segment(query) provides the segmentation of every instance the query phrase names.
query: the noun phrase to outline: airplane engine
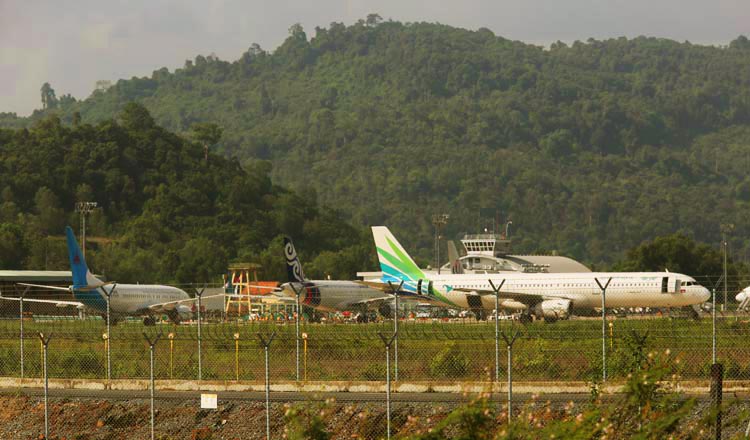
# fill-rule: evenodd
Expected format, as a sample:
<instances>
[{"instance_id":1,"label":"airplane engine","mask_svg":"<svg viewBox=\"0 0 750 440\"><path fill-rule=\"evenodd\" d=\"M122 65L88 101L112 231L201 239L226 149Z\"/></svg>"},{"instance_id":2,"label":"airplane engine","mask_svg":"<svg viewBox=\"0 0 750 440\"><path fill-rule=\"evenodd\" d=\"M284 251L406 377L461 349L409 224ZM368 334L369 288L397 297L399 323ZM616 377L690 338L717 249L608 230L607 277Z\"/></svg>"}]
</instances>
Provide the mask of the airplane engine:
<instances>
[{"instance_id":1,"label":"airplane engine","mask_svg":"<svg viewBox=\"0 0 750 440\"><path fill-rule=\"evenodd\" d=\"M501 300L500 305L501 308L517 311L522 311L527 309L527 306L525 304L515 300Z\"/></svg>"},{"instance_id":2,"label":"airplane engine","mask_svg":"<svg viewBox=\"0 0 750 440\"><path fill-rule=\"evenodd\" d=\"M433 289L433 282L428 280L419 279L417 283L416 289L416 293L420 295L432 295Z\"/></svg>"},{"instance_id":3,"label":"airplane engine","mask_svg":"<svg viewBox=\"0 0 750 440\"><path fill-rule=\"evenodd\" d=\"M394 305L390 303L384 302L378 307L378 311L380 315L387 319L388 318L392 318L394 315Z\"/></svg>"},{"instance_id":4,"label":"airplane engine","mask_svg":"<svg viewBox=\"0 0 750 440\"><path fill-rule=\"evenodd\" d=\"M548 300L545 300L535 306L534 312L537 317L542 317L546 320L553 321L559 319L566 319L570 318L572 305L570 300L564 299L552 299Z\"/></svg>"},{"instance_id":5,"label":"airplane engine","mask_svg":"<svg viewBox=\"0 0 750 440\"><path fill-rule=\"evenodd\" d=\"M191 319L193 316L193 309L191 306L180 304L173 309L166 313L170 320L177 324L184 320Z\"/></svg>"}]
</instances>

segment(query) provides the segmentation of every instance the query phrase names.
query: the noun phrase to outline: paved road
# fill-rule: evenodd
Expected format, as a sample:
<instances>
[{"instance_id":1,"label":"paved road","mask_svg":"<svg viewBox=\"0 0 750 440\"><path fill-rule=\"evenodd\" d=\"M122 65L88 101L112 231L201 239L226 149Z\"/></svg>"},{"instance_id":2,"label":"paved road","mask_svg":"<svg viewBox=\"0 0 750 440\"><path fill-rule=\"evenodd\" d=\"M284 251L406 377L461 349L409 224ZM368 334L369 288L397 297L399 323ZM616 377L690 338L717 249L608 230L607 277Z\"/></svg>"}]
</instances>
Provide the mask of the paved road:
<instances>
[{"instance_id":1,"label":"paved road","mask_svg":"<svg viewBox=\"0 0 750 440\"><path fill-rule=\"evenodd\" d=\"M323 393L271 392L270 397L273 402L281 402L322 401L331 398L341 402L385 402L385 393L357 393L343 392ZM109 390L49 389L50 398L77 398L118 400L149 399L149 391ZM415 402L458 403L467 402L473 395L466 396L458 393L392 393L392 401L397 402ZM589 393L556 393L535 395L525 393L512 395L515 402L527 402L533 398L539 401L566 402L570 401L579 402L589 401L590 397ZM218 401L265 401L265 394L261 392L218 392ZM160 400L183 400L200 399L200 392L192 391L157 391L156 398ZM0 395L14 395L43 396L43 389L33 388L14 389L0 389ZM724 392L724 400L728 401L736 397L742 399L750 399L750 391L744 393ZM506 401L507 393L492 395L493 400ZM622 396L617 394L603 394L603 400L613 400ZM693 396L702 400L710 397L706 394Z\"/></svg>"}]
</instances>

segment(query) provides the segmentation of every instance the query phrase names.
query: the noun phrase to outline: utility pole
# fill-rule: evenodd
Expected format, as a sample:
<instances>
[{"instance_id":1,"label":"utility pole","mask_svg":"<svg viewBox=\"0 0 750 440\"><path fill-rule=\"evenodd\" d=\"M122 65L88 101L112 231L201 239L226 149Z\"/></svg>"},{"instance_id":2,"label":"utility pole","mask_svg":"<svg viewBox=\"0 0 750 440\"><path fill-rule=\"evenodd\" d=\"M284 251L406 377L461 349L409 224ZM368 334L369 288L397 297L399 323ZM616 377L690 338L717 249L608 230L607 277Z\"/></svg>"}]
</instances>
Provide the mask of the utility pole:
<instances>
[{"instance_id":1,"label":"utility pole","mask_svg":"<svg viewBox=\"0 0 750 440\"><path fill-rule=\"evenodd\" d=\"M78 212L80 215L80 220L81 224L80 228L80 232L82 244L82 251L84 259L86 255L86 219L87 215L91 213L97 206L97 202L92 202L87 201L83 202L77 202L75 205L75 212Z\"/></svg>"},{"instance_id":2,"label":"utility pole","mask_svg":"<svg viewBox=\"0 0 750 440\"><path fill-rule=\"evenodd\" d=\"M440 247L441 229L445 224L446 226L449 216L448 214L434 214L432 217L432 223L435 228L435 244L436 266L439 275L440 273Z\"/></svg>"},{"instance_id":3,"label":"utility pole","mask_svg":"<svg viewBox=\"0 0 750 440\"><path fill-rule=\"evenodd\" d=\"M722 235L723 262L723 269L724 291L724 298L722 306L722 311L726 311L728 294L727 273L727 251L728 253L727 245L728 247L727 238L727 234L731 233L734 229L734 224L721 224L720 227Z\"/></svg>"}]
</instances>

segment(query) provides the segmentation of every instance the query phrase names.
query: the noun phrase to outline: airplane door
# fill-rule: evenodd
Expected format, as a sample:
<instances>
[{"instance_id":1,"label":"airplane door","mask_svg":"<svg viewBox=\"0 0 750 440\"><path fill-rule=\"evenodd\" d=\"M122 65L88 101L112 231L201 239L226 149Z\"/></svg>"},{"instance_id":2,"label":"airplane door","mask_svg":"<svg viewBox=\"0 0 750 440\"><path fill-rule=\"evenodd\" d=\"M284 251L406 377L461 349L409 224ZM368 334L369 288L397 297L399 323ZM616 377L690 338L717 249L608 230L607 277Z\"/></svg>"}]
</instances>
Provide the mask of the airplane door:
<instances>
[{"instance_id":1,"label":"airplane door","mask_svg":"<svg viewBox=\"0 0 750 440\"><path fill-rule=\"evenodd\" d=\"M668 293L668 277L664 277L662 278L661 289L661 293Z\"/></svg>"}]
</instances>

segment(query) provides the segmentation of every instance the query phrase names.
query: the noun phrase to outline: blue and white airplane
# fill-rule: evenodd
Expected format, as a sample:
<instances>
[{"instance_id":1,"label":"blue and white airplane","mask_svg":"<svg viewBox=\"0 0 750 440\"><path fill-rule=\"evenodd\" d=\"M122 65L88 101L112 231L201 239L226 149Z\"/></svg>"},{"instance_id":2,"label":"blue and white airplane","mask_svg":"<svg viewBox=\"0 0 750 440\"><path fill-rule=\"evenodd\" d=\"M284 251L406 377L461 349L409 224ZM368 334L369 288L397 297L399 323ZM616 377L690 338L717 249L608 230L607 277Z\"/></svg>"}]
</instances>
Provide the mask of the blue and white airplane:
<instances>
[{"instance_id":1,"label":"blue and white airplane","mask_svg":"<svg viewBox=\"0 0 750 440\"><path fill-rule=\"evenodd\" d=\"M172 322L177 323L192 315L192 305L187 304L197 301L198 297L192 298L184 291L178 288L166 285L120 284L112 282L103 282L90 272L71 228L66 226L67 246L74 284L67 288L54 286L19 283L19 285L47 289L61 290L72 293L75 301L31 299L24 298L23 302L54 304L59 307L72 306L106 316L107 295L110 295L110 314L114 323L117 316L144 316L144 325L155 325L157 315L166 314ZM20 298L0 297L0 299L20 301ZM203 296L205 299L222 295Z\"/></svg>"}]
</instances>

